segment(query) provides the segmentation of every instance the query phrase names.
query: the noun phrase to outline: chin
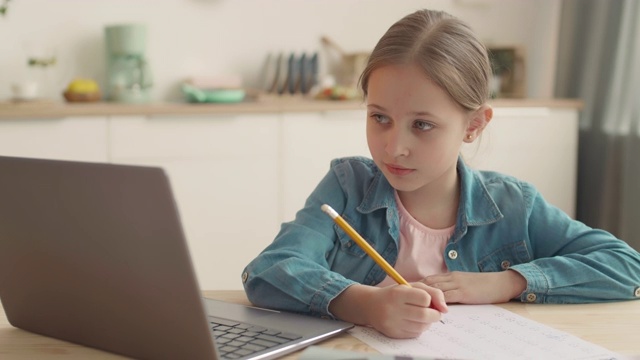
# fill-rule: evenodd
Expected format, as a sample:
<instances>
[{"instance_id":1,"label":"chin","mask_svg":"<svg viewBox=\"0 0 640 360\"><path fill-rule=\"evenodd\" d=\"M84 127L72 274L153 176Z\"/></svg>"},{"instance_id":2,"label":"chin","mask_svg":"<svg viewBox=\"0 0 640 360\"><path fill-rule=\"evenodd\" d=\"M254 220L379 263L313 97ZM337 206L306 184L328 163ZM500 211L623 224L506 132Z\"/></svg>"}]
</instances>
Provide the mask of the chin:
<instances>
[{"instance_id":1,"label":"chin","mask_svg":"<svg viewBox=\"0 0 640 360\"><path fill-rule=\"evenodd\" d=\"M395 190L403 192L410 192L415 190L420 186L418 186L410 181L406 180L400 179L393 175L384 173L385 177L390 184Z\"/></svg>"}]
</instances>

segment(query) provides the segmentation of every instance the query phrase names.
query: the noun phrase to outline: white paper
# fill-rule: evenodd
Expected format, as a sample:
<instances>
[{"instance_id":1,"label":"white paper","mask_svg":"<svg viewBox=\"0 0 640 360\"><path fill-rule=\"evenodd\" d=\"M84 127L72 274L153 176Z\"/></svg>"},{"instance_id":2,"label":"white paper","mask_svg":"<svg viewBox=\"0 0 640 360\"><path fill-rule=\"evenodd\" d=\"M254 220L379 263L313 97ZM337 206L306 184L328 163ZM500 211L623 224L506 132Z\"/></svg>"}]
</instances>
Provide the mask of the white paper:
<instances>
[{"instance_id":1,"label":"white paper","mask_svg":"<svg viewBox=\"0 0 640 360\"><path fill-rule=\"evenodd\" d=\"M358 326L349 331L352 335L382 353L409 356L425 356L449 359L589 359L622 359L621 355L567 333L536 322L494 305L449 305L449 312L443 315L443 323L435 323L419 337L414 339L391 339L371 328Z\"/></svg>"}]
</instances>

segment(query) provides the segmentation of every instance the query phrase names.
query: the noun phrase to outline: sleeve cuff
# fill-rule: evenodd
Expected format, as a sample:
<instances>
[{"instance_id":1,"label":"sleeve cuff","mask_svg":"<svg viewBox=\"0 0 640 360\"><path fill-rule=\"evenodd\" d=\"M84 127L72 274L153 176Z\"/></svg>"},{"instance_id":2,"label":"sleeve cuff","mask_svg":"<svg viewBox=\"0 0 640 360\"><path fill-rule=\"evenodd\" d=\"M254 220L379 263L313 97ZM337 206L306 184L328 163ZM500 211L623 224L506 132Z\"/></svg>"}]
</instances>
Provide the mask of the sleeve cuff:
<instances>
[{"instance_id":1,"label":"sleeve cuff","mask_svg":"<svg viewBox=\"0 0 640 360\"><path fill-rule=\"evenodd\" d=\"M518 297L521 302L532 303L544 303L545 296L548 294L549 288L549 280L541 269L534 264L530 263L515 265L508 269L516 271L519 273L527 280L527 287Z\"/></svg>"}]
</instances>

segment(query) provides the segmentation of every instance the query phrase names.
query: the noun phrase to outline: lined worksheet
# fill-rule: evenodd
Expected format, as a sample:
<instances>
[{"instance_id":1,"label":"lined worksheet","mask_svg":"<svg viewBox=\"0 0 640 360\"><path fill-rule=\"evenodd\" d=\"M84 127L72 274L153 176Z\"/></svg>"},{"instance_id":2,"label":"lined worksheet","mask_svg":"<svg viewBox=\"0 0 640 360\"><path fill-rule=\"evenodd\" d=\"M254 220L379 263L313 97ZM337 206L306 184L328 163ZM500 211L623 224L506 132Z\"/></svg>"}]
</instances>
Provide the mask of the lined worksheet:
<instances>
[{"instance_id":1,"label":"lined worksheet","mask_svg":"<svg viewBox=\"0 0 640 360\"><path fill-rule=\"evenodd\" d=\"M449 307L449 312L443 316L443 323L435 323L417 339L390 339L371 328L358 326L349 331L352 335L384 354L430 357L448 359L554 359L581 359L590 360L619 359L623 356L572 335L531 320L494 305L457 305Z\"/></svg>"}]
</instances>

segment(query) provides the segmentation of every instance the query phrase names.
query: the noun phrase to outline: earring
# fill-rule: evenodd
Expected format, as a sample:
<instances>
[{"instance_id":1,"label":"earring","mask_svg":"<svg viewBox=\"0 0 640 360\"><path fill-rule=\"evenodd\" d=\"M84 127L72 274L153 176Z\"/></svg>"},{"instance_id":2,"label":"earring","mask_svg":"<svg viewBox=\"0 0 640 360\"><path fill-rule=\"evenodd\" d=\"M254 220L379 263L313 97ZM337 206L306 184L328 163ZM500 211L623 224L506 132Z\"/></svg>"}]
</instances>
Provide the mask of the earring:
<instances>
[{"instance_id":1,"label":"earring","mask_svg":"<svg viewBox=\"0 0 640 360\"><path fill-rule=\"evenodd\" d=\"M474 137L470 134L468 134L466 137L467 140L470 140Z\"/></svg>"}]
</instances>

